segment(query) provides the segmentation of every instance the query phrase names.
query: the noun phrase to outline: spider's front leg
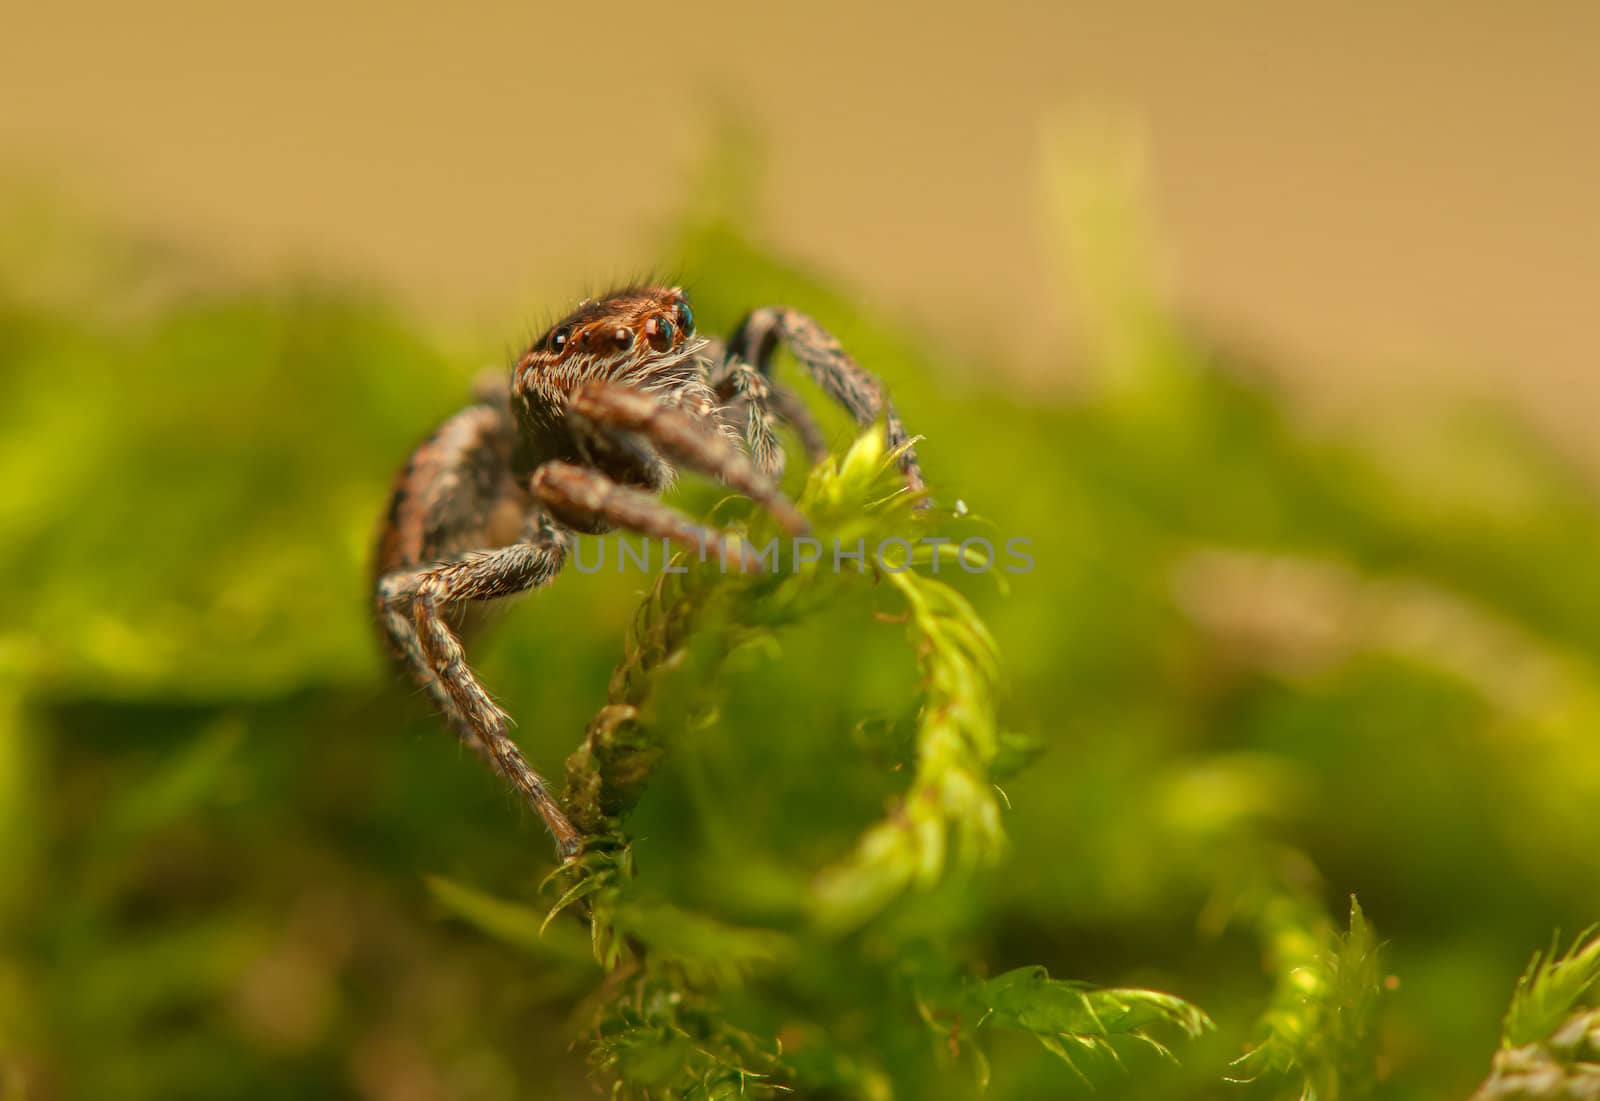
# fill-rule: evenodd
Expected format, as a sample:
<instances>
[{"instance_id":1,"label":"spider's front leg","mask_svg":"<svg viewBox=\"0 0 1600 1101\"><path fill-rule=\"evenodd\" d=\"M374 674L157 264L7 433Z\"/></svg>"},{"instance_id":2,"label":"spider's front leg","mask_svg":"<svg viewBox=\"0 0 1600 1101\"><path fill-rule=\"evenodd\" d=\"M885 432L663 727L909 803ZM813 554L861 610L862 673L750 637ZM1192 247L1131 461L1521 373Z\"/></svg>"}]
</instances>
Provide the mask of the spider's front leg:
<instances>
[{"instance_id":1,"label":"spider's front leg","mask_svg":"<svg viewBox=\"0 0 1600 1101\"><path fill-rule=\"evenodd\" d=\"M648 493L618 483L591 467L554 460L542 464L532 475L531 488L536 498L561 522L581 531L596 533L617 529L668 541L702 556L713 553L724 563L732 562L742 571L754 572L760 570L760 561L750 554L742 542L734 545L725 534L699 524Z\"/></svg>"},{"instance_id":2,"label":"spider's front leg","mask_svg":"<svg viewBox=\"0 0 1600 1101\"><path fill-rule=\"evenodd\" d=\"M396 571L383 577L378 586L380 608L388 633L416 677L441 701L452 724L513 785L545 823L563 860L577 850L580 836L549 791L544 779L532 769L509 734L510 718L493 701L467 665L462 643L445 618L448 611L464 603L512 595L548 583L560 570L565 562L566 540L563 534L545 527L538 540L465 555L454 561L412 571Z\"/></svg>"},{"instance_id":3,"label":"spider's front leg","mask_svg":"<svg viewBox=\"0 0 1600 1101\"><path fill-rule=\"evenodd\" d=\"M925 483L912 442L879 380L858 365L818 323L797 311L776 307L756 309L741 322L727 342L728 357L752 364L762 376L771 379L775 352L780 342L785 344L822 390L846 409L859 425L867 426L883 415L889 447L900 451L900 465L908 487L915 493L924 490ZM795 424L805 437L804 420Z\"/></svg>"},{"instance_id":4,"label":"spider's front leg","mask_svg":"<svg viewBox=\"0 0 1600 1101\"><path fill-rule=\"evenodd\" d=\"M721 481L764 505L787 531L798 535L810 530L807 521L767 476L756 470L737 444L706 419L660 404L654 397L626 387L596 382L581 389L568 403L566 415L587 459L583 465L557 460L545 462L534 473L530 486L536 499L559 521L579 531L597 532L620 529L667 540L701 555L714 551L724 563L733 560L741 570L760 570L760 562L741 541L735 546L725 534L702 526L636 485L663 486L668 477L658 469L658 455Z\"/></svg>"},{"instance_id":5,"label":"spider's front leg","mask_svg":"<svg viewBox=\"0 0 1600 1101\"><path fill-rule=\"evenodd\" d=\"M810 525L767 474L758 469L741 449L708 420L662 404L652 396L633 389L609 384L592 384L577 392L569 407L569 415L586 434L600 434L621 445L629 435L641 438L669 460L712 478L749 497L765 507L790 534L805 534Z\"/></svg>"}]
</instances>

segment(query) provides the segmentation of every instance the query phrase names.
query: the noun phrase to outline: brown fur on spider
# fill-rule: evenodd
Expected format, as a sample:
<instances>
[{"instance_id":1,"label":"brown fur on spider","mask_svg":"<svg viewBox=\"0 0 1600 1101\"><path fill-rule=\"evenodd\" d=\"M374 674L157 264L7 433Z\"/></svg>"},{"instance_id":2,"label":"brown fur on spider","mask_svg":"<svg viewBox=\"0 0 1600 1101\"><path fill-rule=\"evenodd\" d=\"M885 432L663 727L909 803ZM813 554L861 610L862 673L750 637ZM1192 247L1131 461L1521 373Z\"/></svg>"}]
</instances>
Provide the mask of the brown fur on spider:
<instances>
[{"instance_id":1,"label":"brown fur on spider","mask_svg":"<svg viewBox=\"0 0 1600 1101\"><path fill-rule=\"evenodd\" d=\"M914 449L878 381L858 366L817 323L789 309L764 307L747 315L717 357L710 342L697 337L690 305L680 289L639 285L582 303L535 342L512 368L509 384L481 388L477 402L452 417L415 450L396 480L380 532L374 574L379 622L389 651L425 689L457 736L502 775L543 819L563 860L578 850L581 837L508 734L509 720L472 673L449 613L464 605L505 597L545 585L562 570L573 532L632 531L758 569L741 544L700 525L658 499L681 467L710 477L759 502L792 534L806 531L806 521L776 486L785 460L775 430L780 420L794 428L813 463L825 450L821 433L797 395L770 379L775 350L783 343L823 390L865 426L882 417L910 489L920 492L923 482Z\"/></svg>"}]
</instances>

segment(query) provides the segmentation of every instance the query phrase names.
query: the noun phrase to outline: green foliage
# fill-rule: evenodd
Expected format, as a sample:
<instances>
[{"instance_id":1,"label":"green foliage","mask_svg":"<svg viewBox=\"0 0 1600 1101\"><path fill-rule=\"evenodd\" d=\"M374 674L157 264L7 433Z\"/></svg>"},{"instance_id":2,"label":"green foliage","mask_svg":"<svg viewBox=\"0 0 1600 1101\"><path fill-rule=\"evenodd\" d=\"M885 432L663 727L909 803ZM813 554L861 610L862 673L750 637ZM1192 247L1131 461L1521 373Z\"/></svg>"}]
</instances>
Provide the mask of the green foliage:
<instances>
[{"instance_id":1,"label":"green foliage","mask_svg":"<svg viewBox=\"0 0 1600 1101\"><path fill-rule=\"evenodd\" d=\"M1587 933L1577 938L1568 953L1558 956L1555 943L1546 954L1536 953L1517 984L1504 1024L1501 1050L1496 1054L1491 1075L1474 1096L1474 1101L1543 1101L1560 1098L1580 1098L1600 1095L1600 1010L1591 1006L1577 1008L1600 988L1600 938Z\"/></svg>"},{"instance_id":2,"label":"green foliage","mask_svg":"<svg viewBox=\"0 0 1600 1101\"><path fill-rule=\"evenodd\" d=\"M1050 979L1043 967L1025 967L986 980L969 984L965 999L971 1014L977 1017L977 1027L1004 1028L1032 1034L1049 1051L1074 1067L1074 1055L1116 1055L1113 1037L1135 1037L1163 1055L1171 1056L1149 1031L1152 1025L1174 1026L1192 1039L1213 1026L1206 1014L1183 1000L1155 991L1132 989L1100 989L1081 983Z\"/></svg>"},{"instance_id":3,"label":"green foliage","mask_svg":"<svg viewBox=\"0 0 1600 1101\"><path fill-rule=\"evenodd\" d=\"M431 330L376 297L309 281L248 287L160 249L114 240L24 205L0 238L0 856L0 1095L162 1098L194 1096L587 1097L598 1079L634 1096L1014 1099L1086 1095L1138 1098L1461 1098L1553 1097L1593 1088L1595 941L1536 961L1506 1015L1503 999L1530 947L1600 915L1593 807L1600 803L1600 507L1586 477L1490 412L1457 418L1440 404L1403 410L1406 430L1307 422L1240 351L1197 332L1165 298L1135 142L1083 123L1060 130L1047 194L1087 353L1072 397L1016 386L994 341L971 363L766 248L725 212L757 204L707 187L662 254L682 262L706 329L724 332L750 304L781 301L812 312L889 383L921 446L937 508L912 510L877 439L824 412L838 458L789 478L823 538L1027 537L1035 568L1002 586L925 552L908 572L805 569L746 578L684 562L687 573L565 575L470 644L472 657L546 775L566 756L567 802L594 837L574 865L551 869L539 829L376 661L365 596L366 553L387 482L409 446L457 404L503 340ZM691 482L675 503L765 540L765 517ZM706 179L737 189L750 173L710 166ZM993 334L995 318L951 316L951 325ZM1345 930L1329 904L1358 894Z\"/></svg>"},{"instance_id":4,"label":"green foliage","mask_svg":"<svg viewBox=\"0 0 1600 1101\"><path fill-rule=\"evenodd\" d=\"M1502 1043L1507 1047L1516 1047L1548 1038L1554 1034L1576 1004L1600 982L1600 937L1592 937L1586 942L1581 935L1567 954L1558 957L1554 944L1547 955L1536 954L1518 984L1505 1020Z\"/></svg>"},{"instance_id":5,"label":"green foliage","mask_svg":"<svg viewBox=\"0 0 1600 1101\"><path fill-rule=\"evenodd\" d=\"M1352 898L1348 933L1336 934L1321 911L1288 891L1266 900L1258 918L1276 982L1272 1005L1262 1019L1263 1038L1234 1064L1251 1078L1266 1074L1299 1077L1303 1101L1331 1101L1341 1096L1363 1096L1371 1091L1374 1062L1374 1017L1381 986L1378 945L1358 903Z\"/></svg>"},{"instance_id":6,"label":"green foliage","mask_svg":"<svg viewBox=\"0 0 1600 1101\"><path fill-rule=\"evenodd\" d=\"M949 527L907 493L880 429L860 437L844 456L815 466L798 501L823 546L862 549L861 567L840 569L829 554L763 575L748 575L680 554L645 599L606 703L568 764L568 811L588 833L583 850L554 877L565 887L545 926L567 909L583 909L601 966L627 974L596 1007L594 1058L623 1096L687 1098L751 1096L806 1083L783 1057L781 1035L735 1025L725 995L755 980L768 990L794 986L797 969L816 969L824 955L839 957L832 967L872 967L843 936L860 931L910 891L931 892L997 862L1003 853L999 797L988 776L999 746L994 709L999 663L994 642L966 599L953 586L924 571L941 561L957 569L988 567L988 561L963 559L960 531L947 543L925 543L923 536ZM723 701L717 686L739 654L781 654L783 631L831 602L867 616L878 586L897 597L902 607L876 616L901 623L920 672L909 748L910 785L844 855L814 873L802 904L780 918L783 928L747 928L666 902L638 886L625 820L672 748L719 722ZM1069 1043L1086 1052L1112 1051L1112 1036L1133 1036L1162 1049L1147 1028L1163 1022L1196 1036L1209 1022L1201 1012L1171 995L1052 982L1037 967L986 981L966 979L955 1011L986 1025L1029 1032L1070 1064ZM927 950L925 925L878 924L873 951L907 959ZM876 1053L827 1036L819 1020L806 1058L834 1066L864 1066ZM485 930L520 941L532 923L503 920L500 907L480 905L471 916ZM771 519L757 515L740 531L757 548L777 537ZM899 1015L908 1020L915 1009L932 1021L923 987L914 982Z\"/></svg>"}]
</instances>

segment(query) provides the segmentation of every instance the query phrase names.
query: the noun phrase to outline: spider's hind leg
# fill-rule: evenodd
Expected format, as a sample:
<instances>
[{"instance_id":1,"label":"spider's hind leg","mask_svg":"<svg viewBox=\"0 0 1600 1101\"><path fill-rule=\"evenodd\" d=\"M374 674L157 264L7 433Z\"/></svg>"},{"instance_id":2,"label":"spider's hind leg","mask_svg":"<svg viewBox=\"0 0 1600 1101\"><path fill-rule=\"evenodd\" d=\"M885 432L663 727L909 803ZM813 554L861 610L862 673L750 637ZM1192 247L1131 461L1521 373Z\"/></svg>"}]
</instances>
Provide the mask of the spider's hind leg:
<instances>
[{"instance_id":1,"label":"spider's hind leg","mask_svg":"<svg viewBox=\"0 0 1600 1101\"><path fill-rule=\"evenodd\" d=\"M454 561L414 571L397 571L384 577L379 584L380 611L391 639L399 635L400 655L433 696L449 703L443 708L452 726L512 784L544 822L564 859L576 850L580 837L547 787L545 780L530 766L509 734L510 720L486 692L468 666L462 643L445 618L449 609L463 603L507 596L548 583L565 563L566 537L547 529L543 541L519 543L494 550L470 553ZM408 615L413 629L408 633L399 625Z\"/></svg>"},{"instance_id":2,"label":"spider's hind leg","mask_svg":"<svg viewBox=\"0 0 1600 1101\"><path fill-rule=\"evenodd\" d=\"M780 341L786 346L826 394L843 406L860 426L870 425L881 415L885 420L888 446L900 451L900 465L909 489L918 493L926 487L912 441L879 380L857 364L817 322L797 311L773 306L754 310L739 325L727 343L728 355L753 365L764 376L771 378L774 354Z\"/></svg>"},{"instance_id":3,"label":"spider's hind leg","mask_svg":"<svg viewBox=\"0 0 1600 1101\"><path fill-rule=\"evenodd\" d=\"M378 593L378 621L391 657L425 689L434 705L459 740L493 768L495 763L489 749L469 719L458 709L424 654L415 624L409 612L410 593L405 587L409 576L403 572L380 581Z\"/></svg>"}]
</instances>

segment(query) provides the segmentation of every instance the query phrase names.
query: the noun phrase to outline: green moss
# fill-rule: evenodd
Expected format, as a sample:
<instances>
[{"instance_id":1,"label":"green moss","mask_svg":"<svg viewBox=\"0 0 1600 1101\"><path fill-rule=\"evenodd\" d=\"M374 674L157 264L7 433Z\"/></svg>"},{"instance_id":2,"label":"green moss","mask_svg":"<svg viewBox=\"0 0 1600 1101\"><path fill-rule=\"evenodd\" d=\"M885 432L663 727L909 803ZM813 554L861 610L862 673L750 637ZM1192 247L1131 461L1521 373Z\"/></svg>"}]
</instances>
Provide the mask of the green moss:
<instances>
[{"instance_id":1,"label":"green moss","mask_svg":"<svg viewBox=\"0 0 1600 1101\"><path fill-rule=\"evenodd\" d=\"M829 416L837 459L789 480L822 532L847 539L942 532L1030 538L1035 568L1004 585L925 558L912 573L569 575L508 613L472 654L544 772L568 756L569 802L595 838L575 867L553 869L534 823L377 662L364 596L368 545L393 467L504 350L429 329L381 300L323 284L239 286L172 255L83 232L0 233L0 952L0 1093L127 1098L348 1095L425 1081L442 1097L591 1096L596 1078L639 1096L753 1096L783 1085L817 1098L990 1098L1115 1097L1429 1097L1506 1096L1590 1062L1592 945L1533 969L1504 1013L1527 948L1600 915L1593 812L1599 790L1600 512L1591 486L1525 434L1496 428L1490 464L1481 432L1420 431L1405 454L1356 427L1312 429L1234 353L1195 333L1158 293L1133 156L1098 177L1073 153L1052 201L1091 348L1072 399L1021 392L995 362L963 363L839 285L774 255L724 215L739 198L706 196L662 253L684 259L704 328L720 332L757 301L808 308L892 386L942 509L912 514L875 440ZM763 518L692 483L677 503L764 539ZM1415 416L1446 428L1457 418L1443 403Z\"/></svg>"}]
</instances>

